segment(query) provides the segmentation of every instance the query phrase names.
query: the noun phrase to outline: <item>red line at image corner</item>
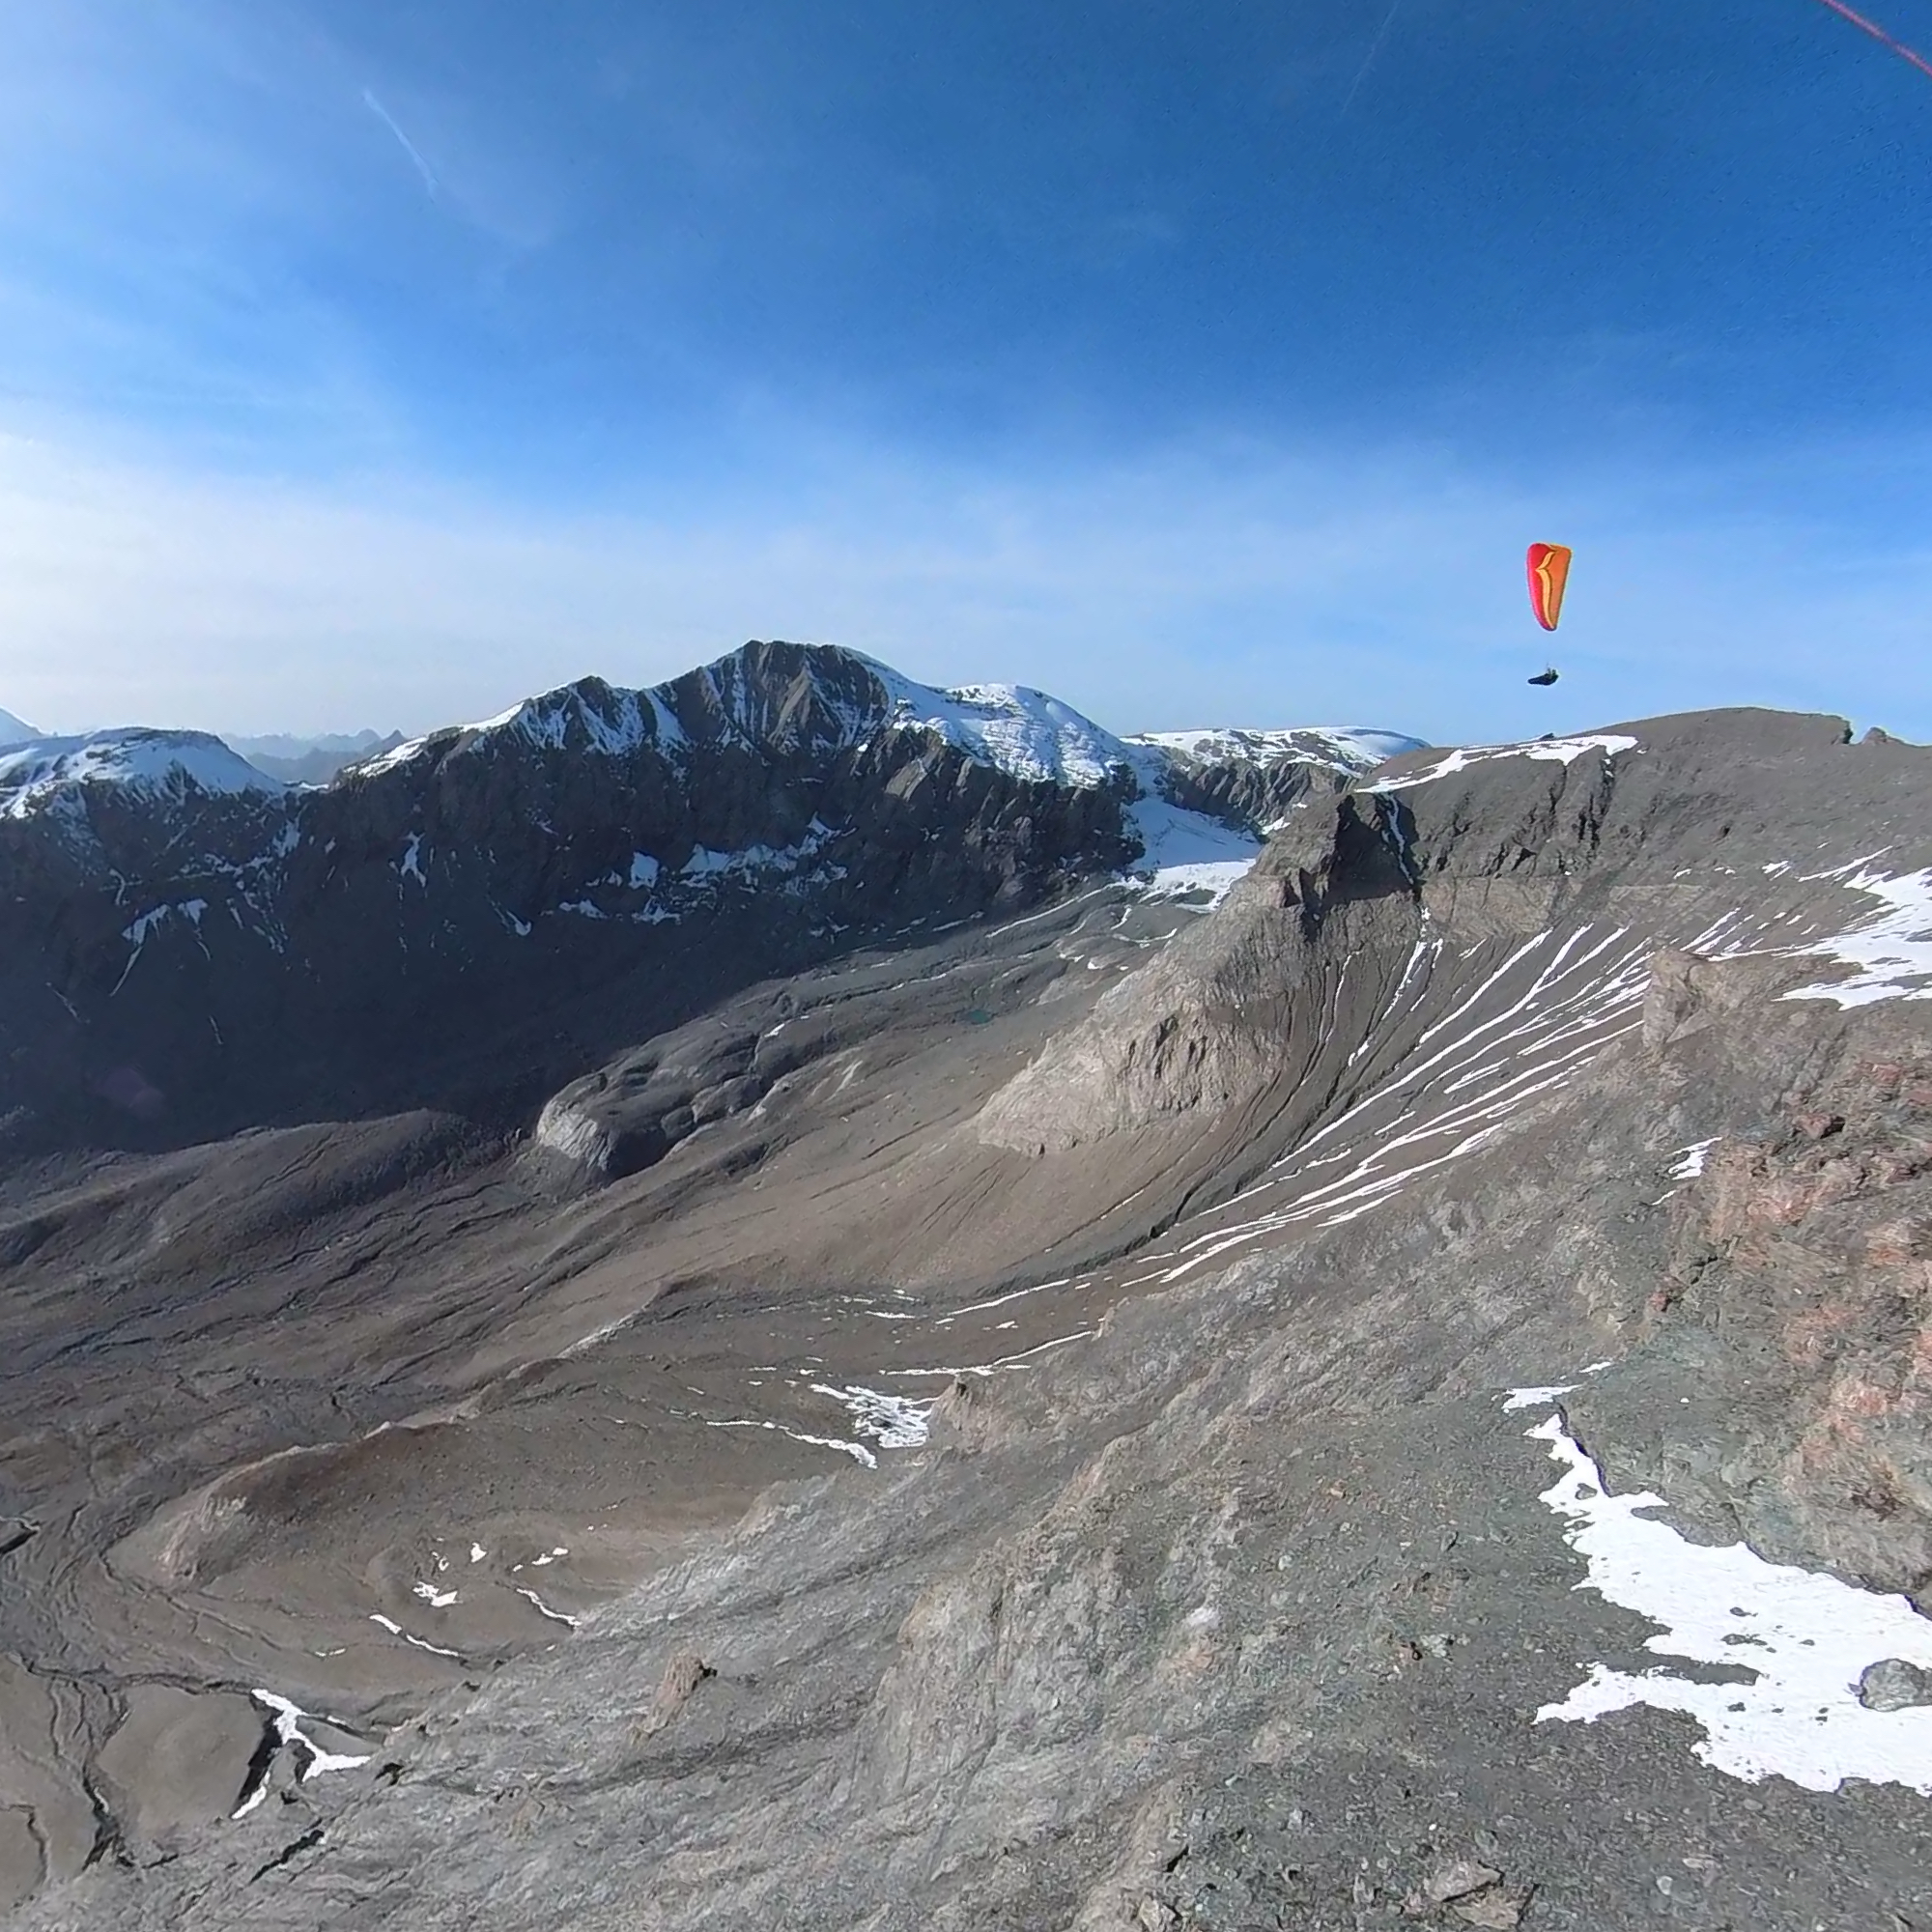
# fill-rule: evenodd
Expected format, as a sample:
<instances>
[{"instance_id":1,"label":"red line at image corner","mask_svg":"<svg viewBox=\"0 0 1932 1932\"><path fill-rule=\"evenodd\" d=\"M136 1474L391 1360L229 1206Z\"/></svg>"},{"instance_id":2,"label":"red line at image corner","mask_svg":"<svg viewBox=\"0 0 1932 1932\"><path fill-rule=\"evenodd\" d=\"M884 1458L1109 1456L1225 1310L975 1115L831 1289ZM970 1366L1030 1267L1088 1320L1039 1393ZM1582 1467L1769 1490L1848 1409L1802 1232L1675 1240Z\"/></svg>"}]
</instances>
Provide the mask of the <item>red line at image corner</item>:
<instances>
[{"instance_id":1,"label":"red line at image corner","mask_svg":"<svg viewBox=\"0 0 1932 1932\"><path fill-rule=\"evenodd\" d=\"M1932 78L1932 64L1912 49L1897 41L1874 22L1855 11L1842 0L1818 0L1820 4L1840 15L1928 76Z\"/></svg>"}]
</instances>

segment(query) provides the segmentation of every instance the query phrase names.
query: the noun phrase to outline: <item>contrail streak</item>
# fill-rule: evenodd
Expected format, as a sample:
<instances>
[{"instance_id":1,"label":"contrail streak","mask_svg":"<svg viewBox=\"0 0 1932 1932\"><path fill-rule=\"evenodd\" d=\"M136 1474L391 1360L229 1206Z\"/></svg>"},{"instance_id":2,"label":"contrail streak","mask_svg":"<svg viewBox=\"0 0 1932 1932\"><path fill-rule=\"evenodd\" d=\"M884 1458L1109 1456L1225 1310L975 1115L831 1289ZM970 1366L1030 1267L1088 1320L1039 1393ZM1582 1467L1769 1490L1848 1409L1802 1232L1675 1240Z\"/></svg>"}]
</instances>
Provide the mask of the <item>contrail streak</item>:
<instances>
[{"instance_id":1,"label":"contrail streak","mask_svg":"<svg viewBox=\"0 0 1932 1932\"><path fill-rule=\"evenodd\" d=\"M1393 0L1390 9L1346 96L1338 114L1338 119L1345 115L1386 39L1401 4L1401 0Z\"/></svg>"},{"instance_id":2,"label":"contrail streak","mask_svg":"<svg viewBox=\"0 0 1932 1932\"><path fill-rule=\"evenodd\" d=\"M1932 78L1932 63L1894 39L1872 21L1855 11L1841 0L1819 0L1822 4L1856 26L1926 75Z\"/></svg>"},{"instance_id":3,"label":"contrail streak","mask_svg":"<svg viewBox=\"0 0 1932 1932\"><path fill-rule=\"evenodd\" d=\"M427 191L433 199L438 195L439 185L435 174L426 160L370 89L364 88L362 95L362 101L390 130L419 171Z\"/></svg>"}]
</instances>

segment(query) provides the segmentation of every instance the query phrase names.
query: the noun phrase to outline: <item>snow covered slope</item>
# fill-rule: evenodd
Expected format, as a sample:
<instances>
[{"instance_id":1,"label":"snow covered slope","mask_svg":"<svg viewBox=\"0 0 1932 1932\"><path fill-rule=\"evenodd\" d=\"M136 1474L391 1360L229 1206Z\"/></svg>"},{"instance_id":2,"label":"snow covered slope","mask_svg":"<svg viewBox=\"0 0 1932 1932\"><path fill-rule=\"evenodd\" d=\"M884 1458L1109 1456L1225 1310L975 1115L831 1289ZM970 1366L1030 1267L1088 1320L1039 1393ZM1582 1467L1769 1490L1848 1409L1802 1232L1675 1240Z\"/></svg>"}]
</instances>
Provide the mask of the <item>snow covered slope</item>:
<instances>
[{"instance_id":1,"label":"snow covered slope","mask_svg":"<svg viewBox=\"0 0 1932 1932\"><path fill-rule=\"evenodd\" d=\"M0 746L15 745L32 739L39 735L35 728L14 714L0 708Z\"/></svg>"},{"instance_id":2,"label":"snow covered slope","mask_svg":"<svg viewBox=\"0 0 1932 1932\"><path fill-rule=\"evenodd\" d=\"M1309 762L1327 765L1352 776L1364 773L1387 760L1427 747L1424 740L1374 727L1316 725L1264 730L1231 727L1139 734L1128 742L1154 748L1186 764Z\"/></svg>"},{"instance_id":3,"label":"snow covered slope","mask_svg":"<svg viewBox=\"0 0 1932 1932\"><path fill-rule=\"evenodd\" d=\"M115 787L145 802L163 804L193 796L280 795L287 787L247 763L218 738L200 732L127 727L76 737L38 739L0 753L0 816L23 821L79 797L81 788Z\"/></svg>"},{"instance_id":4,"label":"snow covered slope","mask_svg":"<svg viewBox=\"0 0 1932 1932\"><path fill-rule=\"evenodd\" d=\"M1053 696L1029 687L974 683L946 691L918 684L879 663L865 661L892 698L889 728L920 727L937 734L975 760L1027 779L1082 786L1099 786L1123 768L1138 764L1126 743Z\"/></svg>"}]
</instances>

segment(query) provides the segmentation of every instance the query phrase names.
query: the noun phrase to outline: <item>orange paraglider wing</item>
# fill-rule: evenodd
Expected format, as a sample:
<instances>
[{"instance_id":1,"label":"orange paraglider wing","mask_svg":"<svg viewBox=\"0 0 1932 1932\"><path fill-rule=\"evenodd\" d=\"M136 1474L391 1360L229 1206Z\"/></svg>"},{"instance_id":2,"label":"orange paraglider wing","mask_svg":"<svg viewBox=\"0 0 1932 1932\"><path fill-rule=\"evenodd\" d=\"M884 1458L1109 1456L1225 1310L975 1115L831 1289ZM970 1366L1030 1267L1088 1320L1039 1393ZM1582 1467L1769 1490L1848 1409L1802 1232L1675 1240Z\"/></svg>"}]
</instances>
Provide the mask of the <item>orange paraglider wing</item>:
<instances>
[{"instance_id":1,"label":"orange paraglider wing","mask_svg":"<svg viewBox=\"0 0 1932 1932\"><path fill-rule=\"evenodd\" d=\"M1573 552L1566 546L1536 543L1529 545L1527 555L1527 574L1530 598L1537 621L1545 630L1553 631L1557 628Z\"/></svg>"}]
</instances>

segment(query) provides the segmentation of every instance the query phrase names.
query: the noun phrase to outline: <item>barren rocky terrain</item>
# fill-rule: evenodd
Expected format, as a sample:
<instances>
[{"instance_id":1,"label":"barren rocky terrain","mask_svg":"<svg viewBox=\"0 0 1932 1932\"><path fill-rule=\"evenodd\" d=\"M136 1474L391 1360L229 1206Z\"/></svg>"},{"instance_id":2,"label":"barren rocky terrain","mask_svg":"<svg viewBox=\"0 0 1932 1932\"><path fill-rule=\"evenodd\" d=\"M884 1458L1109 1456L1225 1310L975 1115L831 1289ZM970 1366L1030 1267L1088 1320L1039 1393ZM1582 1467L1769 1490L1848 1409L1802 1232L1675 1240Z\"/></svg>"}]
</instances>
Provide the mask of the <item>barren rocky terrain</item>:
<instances>
[{"instance_id":1,"label":"barren rocky terrain","mask_svg":"<svg viewBox=\"0 0 1932 1932\"><path fill-rule=\"evenodd\" d=\"M1516 745L1370 756L1331 739L1116 750L1056 718L1052 759L894 705L863 663L765 646L679 697L574 687L516 724L402 747L315 794L179 792L198 870L149 806L0 811L10 914L0 977L71 1016L58 1035L11 1006L0 1237L0 1887L20 1927L1107 1928L1932 1925L1932 754L1812 716L1714 711ZM1195 867L1147 858L1179 825Z\"/></svg>"}]
</instances>

